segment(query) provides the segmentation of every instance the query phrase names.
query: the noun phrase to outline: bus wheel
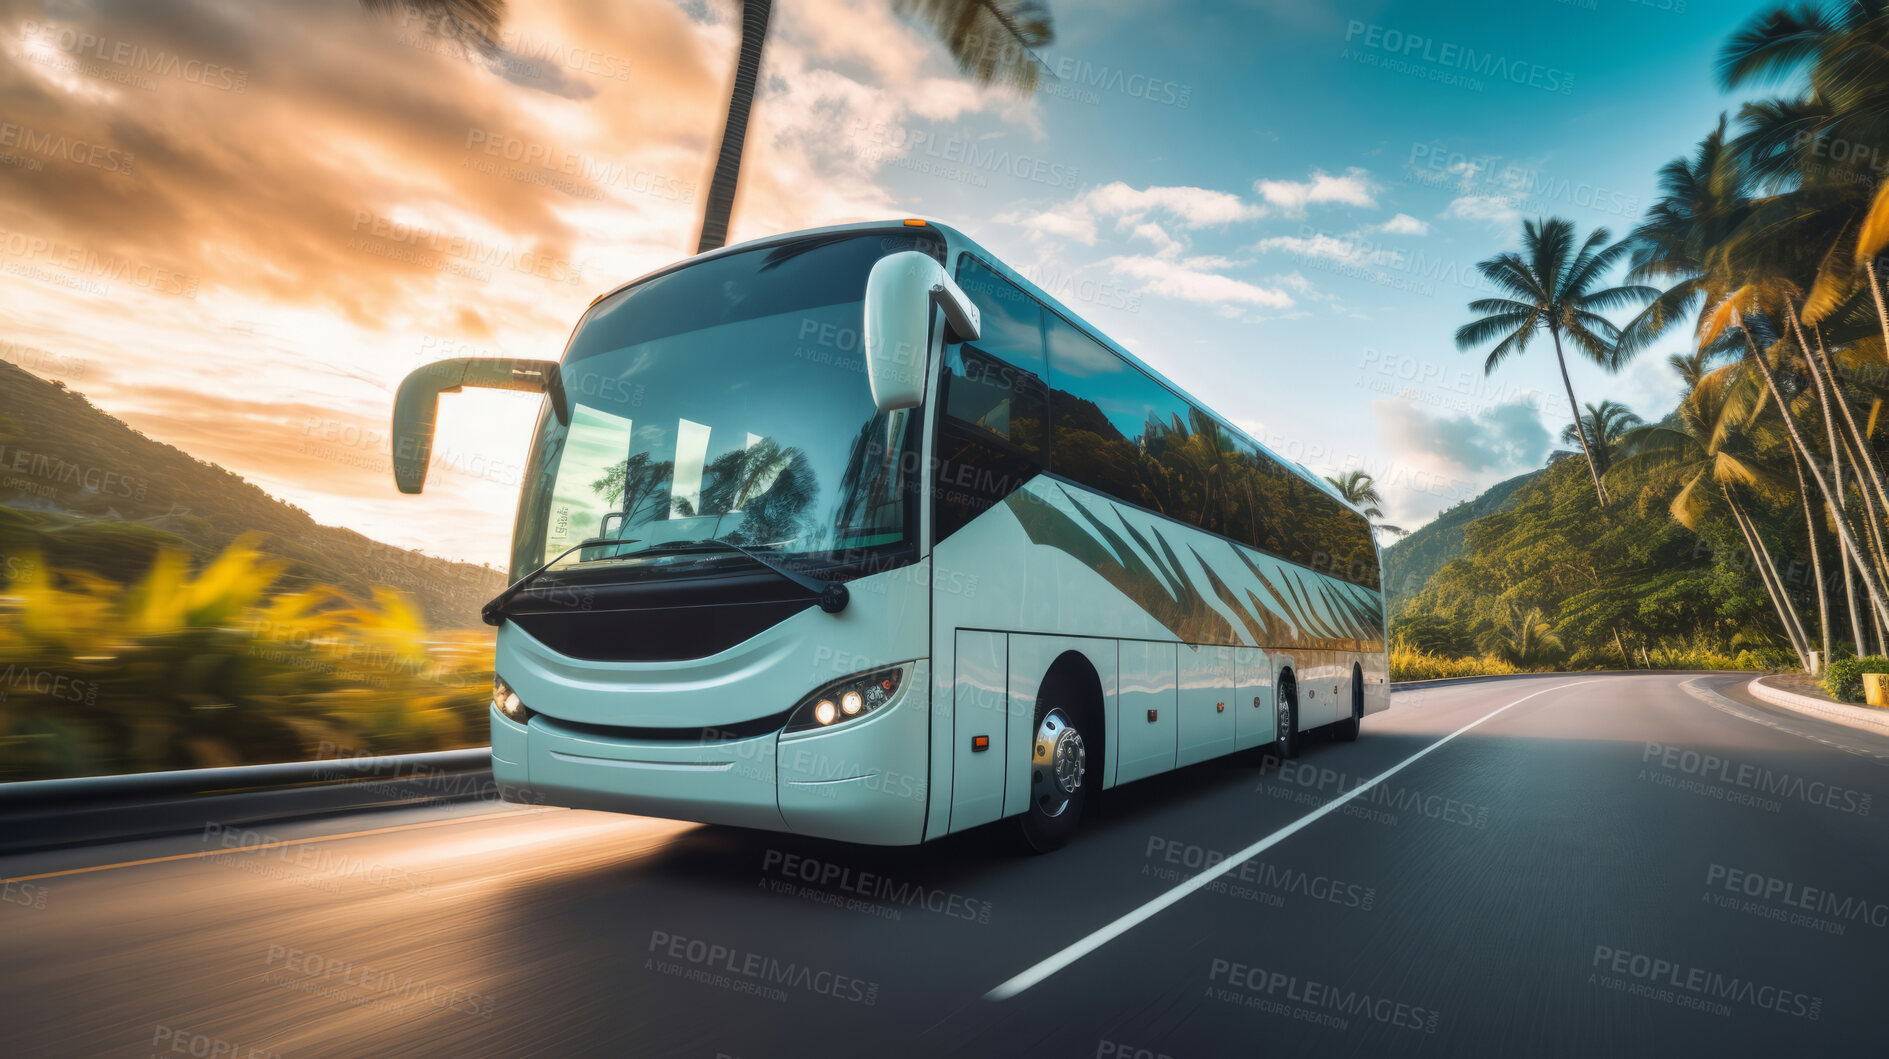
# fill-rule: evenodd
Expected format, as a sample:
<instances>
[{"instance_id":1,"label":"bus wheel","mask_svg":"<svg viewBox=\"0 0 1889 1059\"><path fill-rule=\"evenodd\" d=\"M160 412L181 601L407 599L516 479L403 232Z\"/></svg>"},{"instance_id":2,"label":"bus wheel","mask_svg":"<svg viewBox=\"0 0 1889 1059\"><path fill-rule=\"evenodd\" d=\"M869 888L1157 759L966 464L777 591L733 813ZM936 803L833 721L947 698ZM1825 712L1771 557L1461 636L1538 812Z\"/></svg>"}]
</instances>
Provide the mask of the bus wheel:
<instances>
[{"instance_id":1,"label":"bus wheel","mask_svg":"<svg viewBox=\"0 0 1889 1059\"><path fill-rule=\"evenodd\" d=\"M1032 852L1045 853L1062 847L1076 831L1090 786L1087 746L1069 710L1046 701L1038 704L1030 773L1029 808L1018 818L1023 842Z\"/></svg>"},{"instance_id":2,"label":"bus wheel","mask_svg":"<svg viewBox=\"0 0 1889 1059\"><path fill-rule=\"evenodd\" d=\"M1276 693L1276 754L1282 760L1298 758L1302 739L1297 726L1298 713L1296 697L1296 680L1288 676L1281 681Z\"/></svg>"},{"instance_id":3,"label":"bus wheel","mask_svg":"<svg viewBox=\"0 0 1889 1059\"><path fill-rule=\"evenodd\" d=\"M1363 709L1363 688L1360 668L1355 667L1352 679L1352 698L1350 718L1333 726L1337 740L1343 742L1354 742L1360 734Z\"/></svg>"}]
</instances>

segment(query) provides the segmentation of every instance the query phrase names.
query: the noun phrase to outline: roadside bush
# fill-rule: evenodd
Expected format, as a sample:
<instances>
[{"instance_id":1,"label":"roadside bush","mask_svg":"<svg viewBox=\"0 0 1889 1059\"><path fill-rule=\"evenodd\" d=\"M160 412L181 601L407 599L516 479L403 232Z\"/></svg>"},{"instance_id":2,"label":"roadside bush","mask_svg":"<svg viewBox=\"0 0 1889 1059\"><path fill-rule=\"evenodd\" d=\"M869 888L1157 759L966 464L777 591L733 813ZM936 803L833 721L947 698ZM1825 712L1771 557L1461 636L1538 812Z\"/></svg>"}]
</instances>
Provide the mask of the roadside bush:
<instances>
[{"instance_id":1,"label":"roadside bush","mask_svg":"<svg viewBox=\"0 0 1889 1059\"><path fill-rule=\"evenodd\" d=\"M1863 658L1842 658L1829 664L1821 681L1822 688L1833 698L1841 702L1863 702L1863 687L1862 676L1866 673L1889 673L1889 658L1881 656L1868 656Z\"/></svg>"},{"instance_id":2,"label":"roadside bush","mask_svg":"<svg viewBox=\"0 0 1889 1059\"><path fill-rule=\"evenodd\" d=\"M284 592L279 585L285 563L262 556L248 540L240 540L195 572L185 551L162 546L136 584L121 584L81 569L53 569L36 557L22 563L0 606L0 781L305 760L340 747L351 753L404 753L476 746L485 740L494 641L486 630L431 632L406 597L383 589L361 602L328 585Z\"/></svg>"},{"instance_id":3,"label":"roadside bush","mask_svg":"<svg viewBox=\"0 0 1889 1059\"><path fill-rule=\"evenodd\" d=\"M1391 678L1393 682L1416 681L1474 676L1512 674L1530 671L1495 656L1473 656L1452 658L1416 648L1401 640L1392 645L1389 655Z\"/></svg>"}]
</instances>

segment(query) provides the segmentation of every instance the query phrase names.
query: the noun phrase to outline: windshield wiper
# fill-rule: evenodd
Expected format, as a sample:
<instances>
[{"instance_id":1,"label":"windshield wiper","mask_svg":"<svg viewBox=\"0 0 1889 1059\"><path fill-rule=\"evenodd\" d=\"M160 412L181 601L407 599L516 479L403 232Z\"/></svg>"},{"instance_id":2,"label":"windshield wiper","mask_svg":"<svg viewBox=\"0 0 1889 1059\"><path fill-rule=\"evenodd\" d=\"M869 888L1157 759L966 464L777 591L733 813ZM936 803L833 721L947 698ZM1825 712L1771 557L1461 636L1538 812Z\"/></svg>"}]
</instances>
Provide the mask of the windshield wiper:
<instances>
[{"instance_id":1,"label":"windshield wiper","mask_svg":"<svg viewBox=\"0 0 1889 1059\"><path fill-rule=\"evenodd\" d=\"M588 548L638 543L639 539L591 538L580 542L565 550L538 568L528 573L513 583L481 608L481 616L484 623L493 626L502 625L504 619L503 608L525 588L565 557L577 551Z\"/></svg>"},{"instance_id":2,"label":"windshield wiper","mask_svg":"<svg viewBox=\"0 0 1889 1059\"><path fill-rule=\"evenodd\" d=\"M725 550L739 553L818 596L818 604L825 613L834 614L844 610L848 603L850 592L844 582L824 580L794 570L758 551L723 539L706 538L695 540L662 542L644 549L640 555L663 551L694 550Z\"/></svg>"}]
</instances>

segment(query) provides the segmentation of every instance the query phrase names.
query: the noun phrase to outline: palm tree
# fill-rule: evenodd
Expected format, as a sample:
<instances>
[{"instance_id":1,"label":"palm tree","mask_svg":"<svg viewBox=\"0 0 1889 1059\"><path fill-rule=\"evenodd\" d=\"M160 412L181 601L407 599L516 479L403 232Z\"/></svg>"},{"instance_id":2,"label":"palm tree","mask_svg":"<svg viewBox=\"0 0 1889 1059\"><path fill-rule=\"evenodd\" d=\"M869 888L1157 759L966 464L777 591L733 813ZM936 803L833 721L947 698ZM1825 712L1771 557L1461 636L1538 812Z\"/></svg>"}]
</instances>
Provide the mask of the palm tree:
<instances>
[{"instance_id":1,"label":"palm tree","mask_svg":"<svg viewBox=\"0 0 1889 1059\"><path fill-rule=\"evenodd\" d=\"M1040 0L895 0L896 7L930 24L964 72L981 85L1003 84L1025 95L1035 90L1040 64L1033 51L1054 39L1049 12ZM724 246L738 184L749 118L771 14L771 0L742 0L741 44L714 171L708 186L696 254Z\"/></svg>"},{"instance_id":2,"label":"palm tree","mask_svg":"<svg viewBox=\"0 0 1889 1059\"><path fill-rule=\"evenodd\" d=\"M373 15L390 16L414 8L453 30L450 39L488 56L497 51L499 31L507 13L507 0L361 0L362 7Z\"/></svg>"},{"instance_id":3,"label":"palm tree","mask_svg":"<svg viewBox=\"0 0 1889 1059\"><path fill-rule=\"evenodd\" d=\"M1746 364L1754 368L1762 377L1796 453L1803 461L1831 513L1832 526L1849 561L1857 563L1878 619L1889 622L1889 610L1876 572L1869 567L1846 522L1839 514L1838 494L1834 492L1790 410L1789 401L1793 394L1781 387L1778 373L1771 364L1766 352L1760 350L1753 333L1751 317L1762 317L1767 296L1764 288L1749 284L1719 296L1707 304L1699 325L1701 344L1709 343L1728 331L1742 332L1747 346Z\"/></svg>"},{"instance_id":4,"label":"palm tree","mask_svg":"<svg viewBox=\"0 0 1889 1059\"><path fill-rule=\"evenodd\" d=\"M1579 429L1572 423L1563 428L1560 439L1564 444L1577 443L1583 430L1593 446L1593 455L1604 477L1607 473L1619 448L1621 437L1628 430L1641 425L1644 421L1626 406L1610 400L1603 400L1598 406L1590 403Z\"/></svg>"},{"instance_id":5,"label":"palm tree","mask_svg":"<svg viewBox=\"0 0 1889 1059\"><path fill-rule=\"evenodd\" d=\"M1525 221L1522 252L1506 251L1477 264L1478 272L1507 297L1479 299L1468 308L1482 317L1457 329L1455 340L1464 351L1496 341L1485 360L1485 374L1490 374L1508 357L1525 351L1538 331L1549 332L1578 436L1601 504L1606 504L1607 496L1567 370L1563 339L1606 371L1616 371L1624 361L1619 347L1620 329L1600 313L1639 301L1650 301L1661 293L1649 286L1628 285L1594 289L1628 251L1628 242L1609 243L1610 233L1604 228L1595 229L1576 249L1574 224L1562 218Z\"/></svg>"},{"instance_id":6,"label":"palm tree","mask_svg":"<svg viewBox=\"0 0 1889 1059\"><path fill-rule=\"evenodd\" d=\"M1825 415L1833 462L1841 459L1842 440L1859 450L1876 498L1864 493L1874 543L1874 498L1889 506L1875 462L1840 390L1835 392L1799 324L1797 287L1789 275L1828 267L1815 260L1792 259L1791 251L1844 232L1846 221L1831 222L1820 188L1797 199L1785 194L1756 200L1750 194L1757 184L1782 178L1775 154L1790 145L1773 119L1789 110L1782 103L1768 109L1747 107L1744 118L1753 129L1731 143L1723 116L1690 157L1673 160L1660 170L1662 195L1630 238L1633 245L1631 280L1655 279L1673 284L1621 331L1618 354L1630 357L1697 307L1699 350L1717 350L1742 339L1746 364L1765 380L1792 446L1807 467L1835 523L1846 565L1866 563L1842 517L1845 496L1840 481L1829 481L1789 406L1797 391L1781 392L1770 360L1787 352L1784 342L1758 344L1752 329L1795 336ZM1862 571L1879 622L1889 615L1882 607L1881 571ZM1836 437L1839 417L1846 437ZM1745 61L1746 75L1759 68ZM1735 38L1728 57L1741 46Z\"/></svg>"},{"instance_id":7,"label":"palm tree","mask_svg":"<svg viewBox=\"0 0 1889 1059\"><path fill-rule=\"evenodd\" d=\"M1042 64L1033 52L1054 39L1050 15L1042 0L894 0L895 7L928 23L945 44L961 70L981 85L1001 84L1025 95L1035 90ZM772 0L741 0L741 41L714 169L706 195L696 254L725 246L771 13ZM373 14L390 15L412 5L455 26L455 38L489 56L498 50L497 37L507 12L507 0L361 0L362 6Z\"/></svg>"},{"instance_id":8,"label":"palm tree","mask_svg":"<svg viewBox=\"0 0 1889 1059\"><path fill-rule=\"evenodd\" d=\"M1740 364L1709 372L1667 422L1640 426L1626 432L1622 440L1625 456L1613 470L1612 477L1632 476L1648 481L1653 488L1674 488L1668 509L1675 521L1696 532L1709 509L1715 488L1743 539L1788 640L1806 671L1812 671L1810 641L1754 520L1750 517L1740 496L1743 490L1778 491L1778 480L1757 459L1746 419L1749 400L1734 392L1741 380Z\"/></svg>"},{"instance_id":9,"label":"palm tree","mask_svg":"<svg viewBox=\"0 0 1889 1059\"><path fill-rule=\"evenodd\" d=\"M1525 667L1552 660L1563 648L1562 642L1552 631L1552 626L1539 606L1524 608L1512 601L1507 603L1493 626L1477 637L1478 647L1486 653L1495 655L1518 666Z\"/></svg>"},{"instance_id":10,"label":"palm tree","mask_svg":"<svg viewBox=\"0 0 1889 1059\"><path fill-rule=\"evenodd\" d=\"M1369 521L1374 532L1387 532L1397 536L1406 536L1411 532L1398 526L1380 521L1384 514L1381 509L1383 499L1375 483L1374 476L1360 469L1354 469L1339 477L1326 476L1326 481L1332 485L1348 504L1358 509Z\"/></svg>"}]
</instances>

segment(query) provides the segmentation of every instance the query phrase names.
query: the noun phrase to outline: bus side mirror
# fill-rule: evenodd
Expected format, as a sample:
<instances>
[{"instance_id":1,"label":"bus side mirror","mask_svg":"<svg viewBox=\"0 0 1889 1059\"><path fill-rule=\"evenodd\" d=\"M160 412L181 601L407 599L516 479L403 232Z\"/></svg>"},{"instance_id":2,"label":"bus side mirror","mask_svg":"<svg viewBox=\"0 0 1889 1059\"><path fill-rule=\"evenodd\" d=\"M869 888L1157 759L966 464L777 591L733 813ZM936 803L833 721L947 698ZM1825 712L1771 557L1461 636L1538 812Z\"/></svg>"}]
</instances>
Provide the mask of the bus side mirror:
<instances>
[{"instance_id":1,"label":"bus side mirror","mask_svg":"<svg viewBox=\"0 0 1889 1059\"><path fill-rule=\"evenodd\" d=\"M941 311L949 331L946 341L972 341L980 335L980 312L934 257L918 251L906 251L881 258L869 272L864 303L864 347L868 377L876 407L882 412L915 407L923 401L929 366L934 306Z\"/></svg>"},{"instance_id":2,"label":"bus side mirror","mask_svg":"<svg viewBox=\"0 0 1889 1059\"><path fill-rule=\"evenodd\" d=\"M563 422L568 422L569 414L558 363L549 361L478 358L460 358L436 362L413 371L400 384L393 408L391 442L394 477L401 493L418 494L424 487L434 436L439 394L458 392L468 386L550 394L555 415Z\"/></svg>"}]
</instances>

